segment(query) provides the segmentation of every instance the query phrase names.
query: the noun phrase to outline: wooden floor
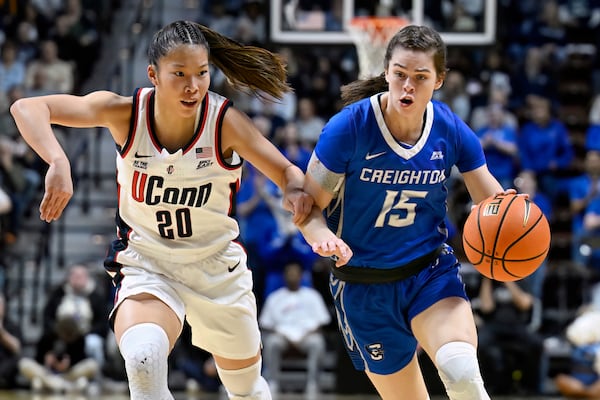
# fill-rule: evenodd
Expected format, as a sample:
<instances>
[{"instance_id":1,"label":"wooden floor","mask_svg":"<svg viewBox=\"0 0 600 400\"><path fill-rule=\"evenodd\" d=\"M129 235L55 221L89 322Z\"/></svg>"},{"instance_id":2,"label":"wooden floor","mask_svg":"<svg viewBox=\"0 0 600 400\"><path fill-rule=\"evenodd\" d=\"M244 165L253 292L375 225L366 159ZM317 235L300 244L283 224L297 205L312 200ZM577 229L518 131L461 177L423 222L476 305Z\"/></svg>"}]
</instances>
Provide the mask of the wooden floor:
<instances>
[{"instance_id":1,"label":"wooden floor","mask_svg":"<svg viewBox=\"0 0 600 400\"><path fill-rule=\"evenodd\" d=\"M110 394L100 396L70 395L56 395L36 394L29 391L0 391L0 400L129 400L129 396ZM225 400L225 398L217 394L179 392L174 394L176 400ZM351 395L321 394L317 400L378 400L379 396L365 395ZM555 400L563 398L561 397L518 397L504 396L502 397L494 397L494 400ZM303 394L281 394L273 400L305 400ZM441 397L432 397L432 400L442 400L447 398Z\"/></svg>"}]
</instances>

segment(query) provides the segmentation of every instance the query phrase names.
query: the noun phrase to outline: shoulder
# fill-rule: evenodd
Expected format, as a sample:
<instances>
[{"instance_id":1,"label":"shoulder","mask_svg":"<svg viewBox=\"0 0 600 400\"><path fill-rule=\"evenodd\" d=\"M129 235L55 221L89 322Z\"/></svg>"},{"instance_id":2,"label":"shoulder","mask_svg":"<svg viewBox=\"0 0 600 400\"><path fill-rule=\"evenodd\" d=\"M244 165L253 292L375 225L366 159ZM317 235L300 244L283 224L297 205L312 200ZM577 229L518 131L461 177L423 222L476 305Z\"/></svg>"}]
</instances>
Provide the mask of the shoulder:
<instances>
[{"instance_id":1,"label":"shoulder","mask_svg":"<svg viewBox=\"0 0 600 400\"><path fill-rule=\"evenodd\" d=\"M437 100L431 100L434 116L436 122L440 122L448 124L455 124L457 120L461 120L452 110L449 105L441 101Z\"/></svg>"}]
</instances>

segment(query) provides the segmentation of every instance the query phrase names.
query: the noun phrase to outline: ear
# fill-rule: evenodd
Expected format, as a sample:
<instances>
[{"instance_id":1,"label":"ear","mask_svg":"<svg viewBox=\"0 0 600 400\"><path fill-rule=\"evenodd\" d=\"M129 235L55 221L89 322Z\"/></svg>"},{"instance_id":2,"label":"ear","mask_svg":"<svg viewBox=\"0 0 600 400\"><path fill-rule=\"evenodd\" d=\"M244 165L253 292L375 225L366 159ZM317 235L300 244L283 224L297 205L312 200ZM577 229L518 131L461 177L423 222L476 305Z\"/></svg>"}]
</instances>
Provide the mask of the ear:
<instances>
[{"instance_id":1,"label":"ear","mask_svg":"<svg viewBox=\"0 0 600 400\"><path fill-rule=\"evenodd\" d=\"M435 85L434 88L434 90L438 90L439 89L443 86L444 80L445 79L438 79L438 80Z\"/></svg>"},{"instance_id":2,"label":"ear","mask_svg":"<svg viewBox=\"0 0 600 400\"><path fill-rule=\"evenodd\" d=\"M157 86L158 81L157 77L157 73L156 68L152 65L148 65L147 70L147 75L149 79L153 86Z\"/></svg>"}]
</instances>

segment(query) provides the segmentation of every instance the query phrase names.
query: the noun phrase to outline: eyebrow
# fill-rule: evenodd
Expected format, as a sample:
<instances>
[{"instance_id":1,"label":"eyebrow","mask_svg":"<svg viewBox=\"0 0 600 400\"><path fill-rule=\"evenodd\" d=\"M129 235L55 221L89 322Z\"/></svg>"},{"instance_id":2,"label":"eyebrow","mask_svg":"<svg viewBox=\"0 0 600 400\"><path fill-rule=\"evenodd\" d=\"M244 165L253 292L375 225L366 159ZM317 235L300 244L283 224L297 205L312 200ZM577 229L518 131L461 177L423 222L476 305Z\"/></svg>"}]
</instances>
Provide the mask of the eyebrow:
<instances>
[{"instance_id":1,"label":"eyebrow","mask_svg":"<svg viewBox=\"0 0 600 400\"><path fill-rule=\"evenodd\" d=\"M430 73L432 71L427 68L418 68L413 71L418 72L426 72ZM392 67L393 66L396 66L404 69L408 69L407 67L401 64L397 63L393 63Z\"/></svg>"},{"instance_id":2,"label":"eyebrow","mask_svg":"<svg viewBox=\"0 0 600 400\"><path fill-rule=\"evenodd\" d=\"M179 68L186 67L188 65L179 63L173 62L175 63L171 63L168 65L172 67ZM209 63L206 63L199 66L197 67L200 68L205 68L209 66Z\"/></svg>"}]
</instances>

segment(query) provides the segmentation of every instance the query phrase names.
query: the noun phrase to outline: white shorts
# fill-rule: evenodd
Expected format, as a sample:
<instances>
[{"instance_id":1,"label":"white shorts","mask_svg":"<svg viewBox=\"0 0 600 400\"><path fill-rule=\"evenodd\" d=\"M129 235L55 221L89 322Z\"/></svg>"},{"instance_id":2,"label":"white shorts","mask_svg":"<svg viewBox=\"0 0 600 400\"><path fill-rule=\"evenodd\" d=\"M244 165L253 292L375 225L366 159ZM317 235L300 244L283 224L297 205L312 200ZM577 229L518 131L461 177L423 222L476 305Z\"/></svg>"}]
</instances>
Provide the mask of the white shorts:
<instances>
[{"instance_id":1,"label":"white shorts","mask_svg":"<svg viewBox=\"0 0 600 400\"><path fill-rule=\"evenodd\" d=\"M225 249L210 257L191 264L174 264L147 258L128 249L119 254L119 260L123 265L119 273L124 277L120 282L115 295L115 303L111 314L111 318L123 300L136 294L147 293L156 297L169 306L177 315L182 323L186 317L192 329L192 344L218 356L231 359L246 359L256 355L260 347L260 333L257 321L256 299L252 290L252 273L247 267L247 256L244 250L239 244L232 242Z\"/></svg>"}]
</instances>

